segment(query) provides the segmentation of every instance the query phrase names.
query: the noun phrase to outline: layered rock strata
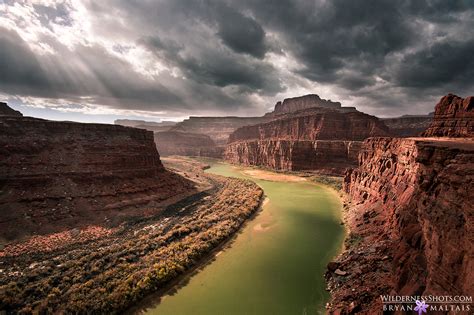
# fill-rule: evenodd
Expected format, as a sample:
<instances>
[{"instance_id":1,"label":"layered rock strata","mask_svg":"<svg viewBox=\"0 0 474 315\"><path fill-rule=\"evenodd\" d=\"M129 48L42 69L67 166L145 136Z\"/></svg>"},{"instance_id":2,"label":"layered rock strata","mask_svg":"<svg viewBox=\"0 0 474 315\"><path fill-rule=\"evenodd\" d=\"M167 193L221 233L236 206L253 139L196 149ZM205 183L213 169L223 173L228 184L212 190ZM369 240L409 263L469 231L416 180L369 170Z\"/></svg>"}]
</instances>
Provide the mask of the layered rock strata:
<instances>
[{"instance_id":1,"label":"layered rock strata","mask_svg":"<svg viewBox=\"0 0 474 315\"><path fill-rule=\"evenodd\" d=\"M441 99L435 108L435 112L432 123L423 134L423 136L432 137L474 137L474 96L470 96L464 99L453 94L449 94L441 98Z\"/></svg>"},{"instance_id":2,"label":"layered rock strata","mask_svg":"<svg viewBox=\"0 0 474 315\"><path fill-rule=\"evenodd\" d=\"M286 140L339 140L360 141L372 136L384 136L389 135L388 128L376 117L359 112L343 113L333 110L315 108L297 112L269 122L237 129L229 138L229 143L240 141L253 140L275 139Z\"/></svg>"},{"instance_id":3,"label":"layered rock strata","mask_svg":"<svg viewBox=\"0 0 474 315\"><path fill-rule=\"evenodd\" d=\"M314 94L309 94L307 95L285 99L282 101L277 102L272 112L265 114L265 117L276 117L303 110L313 108L321 108L337 110L343 112L356 112L355 107L342 107L340 102L334 102L330 100L321 99L318 95Z\"/></svg>"},{"instance_id":4,"label":"layered rock strata","mask_svg":"<svg viewBox=\"0 0 474 315\"><path fill-rule=\"evenodd\" d=\"M217 146L211 138L207 135L190 133L171 131L167 131L165 132L157 132L154 136L155 142L159 152L163 156L175 155L190 156L202 156L218 158L222 157L223 148Z\"/></svg>"},{"instance_id":5,"label":"layered rock strata","mask_svg":"<svg viewBox=\"0 0 474 315\"><path fill-rule=\"evenodd\" d=\"M225 145L227 142L230 134L237 129L241 127L247 126L269 121L271 118L259 117L198 117L192 116L189 118L179 123L170 129L172 131L182 132L207 135L219 146Z\"/></svg>"},{"instance_id":6,"label":"layered rock strata","mask_svg":"<svg viewBox=\"0 0 474 315\"><path fill-rule=\"evenodd\" d=\"M282 116L278 119L265 123L238 129L230 135L228 144L224 153L225 159L233 163L261 166L282 170L315 170L327 174L342 174L347 167L355 166L357 162L357 156L362 140L370 136L388 135L388 128L375 117L358 112L342 113L335 110L320 108L311 108Z\"/></svg>"},{"instance_id":7,"label":"layered rock strata","mask_svg":"<svg viewBox=\"0 0 474 315\"><path fill-rule=\"evenodd\" d=\"M50 121L32 118L4 116L0 118L0 239L11 240L36 233L43 234L94 223L109 224L116 223L127 217L143 215L147 205L156 204L191 193L194 189L192 183L177 175L166 171L161 162L154 141L152 132L115 125L89 124Z\"/></svg>"},{"instance_id":8,"label":"layered rock strata","mask_svg":"<svg viewBox=\"0 0 474 315\"><path fill-rule=\"evenodd\" d=\"M474 143L471 139L381 138L372 138L365 141L359 156L359 167L346 173L344 187L351 203L346 218L350 231L346 250L331 267L337 268L344 273L328 272L329 287L332 291L331 311L346 313L357 311L366 312L370 310L383 311L379 295L383 294L398 295L474 295L474 205L471 189L474 182Z\"/></svg>"},{"instance_id":9,"label":"layered rock strata","mask_svg":"<svg viewBox=\"0 0 474 315\"><path fill-rule=\"evenodd\" d=\"M361 145L361 141L325 140L259 140L244 141L232 143L227 146L225 151L224 158L233 163L250 166L255 165L262 166L278 170L320 170L320 173L331 174L342 174L347 167L356 166L358 153Z\"/></svg>"}]
</instances>

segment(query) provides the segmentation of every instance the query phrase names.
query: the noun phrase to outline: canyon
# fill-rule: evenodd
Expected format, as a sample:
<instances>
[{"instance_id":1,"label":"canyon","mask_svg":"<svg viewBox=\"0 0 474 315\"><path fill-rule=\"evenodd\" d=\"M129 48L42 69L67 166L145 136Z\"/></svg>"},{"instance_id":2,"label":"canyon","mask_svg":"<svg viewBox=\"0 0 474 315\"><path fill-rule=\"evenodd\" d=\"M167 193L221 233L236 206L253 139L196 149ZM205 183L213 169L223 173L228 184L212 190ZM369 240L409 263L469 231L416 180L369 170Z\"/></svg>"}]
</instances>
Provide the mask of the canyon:
<instances>
[{"instance_id":1,"label":"canyon","mask_svg":"<svg viewBox=\"0 0 474 315\"><path fill-rule=\"evenodd\" d=\"M346 167L356 166L358 151L361 146L361 141L368 137L389 135L389 130L378 118L353 110L347 111L323 107L312 107L291 112L287 110L309 106L306 97L303 97L304 101L301 106L291 106L276 118L268 122L236 129L229 137L229 142L224 152L224 158L231 163L266 167L278 170L294 171L305 170L310 170L329 175L339 175L343 173ZM280 103L275 106L275 112L282 111ZM317 106L317 102L312 105Z\"/></svg>"},{"instance_id":2,"label":"canyon","mask_svg":"<svg viewBox=\"0 0 474 315\"><path fill-rule=\"evenodd\" d=\"M5 106L0 122L0 313L117 313L129 308L148 294L171 287L176 279L201 263L219 246L225 243L260 206L264 191L251 181L227 178L203 173L206 164L186 160L168 161L168 168L163 165L155 144L153 132L147 130L114 125L51 121L23 116Z\"/></svg>"},{"instance_id":3,"label":"canyon","mask_svg":"<svg viewBox=\"0 0 474 315\"><path fill-rule=\"evenodd\" d=\"M265 192L252 180L223 177L202 171L209 166L199 161L176 156L212 157L243 166L255 166L285 172L300 172L301 180L328 184L333 176L343 176L344 224L348 232L343 252L327 265L325 276L331 296L326 307L329 313L344 314L382 310L380 295L474 295L474 246L472 186L474 179L474 97L462 98L452 94L445 95L437 104L433 115L381 119L312 94L278 101L273 112L261 117L192 117L180 123L118 120L113 125L50 121L24 116L3 103L0 106L0 267L0 308L9 312L117 312L126 310L152 292L164 292L228 240L260 207ZM236 167L227 164L225 173L234 175ZM213 169L222 170L220 162L214 161ZM249 169L240 174L254 174ZM338 219L331 223L340 226Z\"/></svg>"},{"instance_id":4,"label":"canyon","mask_svg":"<svg viewBox=\"0 0 474 315\"><path fill-rule=\"evenodd\" d=\"M231 133L238 128L265 122L270 120L269 118L261 117L237 117L233 116L217 117L200 117L192 116L178 123L169 130L173 131L207 135L219 146L225 146Z\"/></svg>"},{"instance_id":5,"label":"canyon","mask_svg":"<svg viewBox=\"0 0 474 315\"><path fill-rule=\"evenodd\" d=\"M391 118L381 118L382 122L389 128L390 132L393 136L400 137L415 137L419 136L430 126L434 113L431 113L427 115L407 115L399 117Z\"/></svg>"},{"instance_id":6,"label":"canyon","mask_svg":"<svg viewBox=\"0 0 474 315\"><path fill-rule=\"evenodd\" d=\"M310 94L301 96L290 98L285 99L276 103L272 112L265 114L265 117L274 117L291 113L307 109L314 108L323 108L336 110L346 112L353 112L358 111L353 107L342 107L341 102L334 102L330 100L321 99L319 95L315 94Z\"/></svg>"},{"instance_id":7,"label":"canyon","mask_svg":"<svg viewBox=\"0 0 474 315\"><path fill-rule=\"evenodd\" d=\"M154 140L159 151L162 156L176 155L187 156L222 158L223 147L217 146L213 140L208 135L193 133L170 131L164 131L154 133Z\"/></svg>"},{"instance_id":8,"label":"canyon","mask_svg":"<svg viewBox=\"0 0 474 315\"><path fill-rule=\"evenodd\" d=\"M0 185L2 193L0 197L0 237L9 240L16 239L27 235L50 233L94 223L117 223L131 216L141 216L150 202L157 204L174 197L193 193L195 189L192 182L182 177L167 171L162 164L150 131L113 125L50 121L28 117L0 116Z\"/></svg>"},{"instance_id":9,"label":"canyon","mask_svg":"<svg viewBox=\"0 0 474 315\"><path fill-rule=\"evenodd\" d=\"M471 131L472 122L472 96L464 99L448 94L438 102L432 123L424 134L431 137L405 138L368 138L363 144L359 156L359 167L346 171L343 188L347 195L345 221L350 231L343 254L328 266L327 279L333 296L328 307L330 312L339 313L367 312L374 309L383 310L380 295L474 295L474 230L474 206L471 189L474 179L474 135ZM452 137L432 137L446 135Z\"/></svg>"}]
</instances>

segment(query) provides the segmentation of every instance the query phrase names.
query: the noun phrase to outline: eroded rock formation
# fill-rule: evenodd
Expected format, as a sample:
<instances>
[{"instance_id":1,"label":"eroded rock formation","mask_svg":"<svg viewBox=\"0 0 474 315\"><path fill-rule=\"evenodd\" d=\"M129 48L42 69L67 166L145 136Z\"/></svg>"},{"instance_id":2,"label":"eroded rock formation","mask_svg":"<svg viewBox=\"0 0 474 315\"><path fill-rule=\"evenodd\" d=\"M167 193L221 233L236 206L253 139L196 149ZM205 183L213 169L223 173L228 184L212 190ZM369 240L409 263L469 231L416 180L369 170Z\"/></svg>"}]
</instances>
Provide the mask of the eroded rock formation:
<instances>
[{"instance_id":1,"label":"eroded rock formation","mask_svg":"<svg viewBox=\"0 0 474 315\"><path fill-rule=\"evenodd\" d=\"M144 130L114 125L76 123L51 121L25 117L2 116L0 122L0 238L10 240L35 233L44 234L92 223L111 224L119 222L124 218L143 215L148 204L158 204L190 193L194 190L192 183L175 174L166 171L161 162L154 141L152 132Z\"/></svg>"},{"instance_id":2,"label":"eroded rock formation","mask_svg":"<svg viewBox=\"0 0 474 315\"><path fill-rule=\"evenodd\" d=\"M161 155L165 156L172 155L195 156L204 156L218 158L222 157L223 147L218 147L209 136L202 134L189 133L173 131L167 131L165 132L158 132L154 135L157 148Z\"/></svg>"},{"instance_id":3,"label":"eroded rock formation","mask_svg":"<svg viewBox=\"0 0 474 315\"><path fill-rule=\"evenodd\" d=\"M276 103L275 107L273 112L266 114L269 116L274 116L299 111L305 109L317 107L323 108L334 109L336 110L341 108L341 102L333 102L330 100L321 99L318 95L314 94L309 94L307 95L284 99L283 102L280 101Z\"/></svg>"},{"instance_id":4,"label":"eroded rock formation","mask_svg":"<svg viewBox=\"0 0 474 315\"><path fill-rule=\"evenodd\" d=\"M225 145L227 143L229 135L238 128L265 122L270 120L270 118L260 117L198 117L193 116L179 123L170 130L174 131L207 135L219 146Z\"/></svg>"},{"instance_id":5,"label":"eroded rock formation","mask_svg":"<svg viewBox=\"0 0 474 315\"><path fill-rule=\"evenodd\" d=\"M342 113L338 111L317 108L297 112L269 122L237 129L229 138L229 143L250 140L278 139L285 140L355 140L359 141L371 136L384 136L389 134L388 128L381 122L376 117L359 112Z\"/></svg>"},{"instance_id":6,"label":"eroded rock formation","mask_svg":"<svg viewBox=\"0 0 474 315\"><path fill-rule=\"evenodd\" d=\"M328 140L317 140L313 141L309 140L251 140L231 144L227 146L225 153L225 159L234 163L250 166L257 165L263 166L278 170L319 170L323 173L332 174L341 174L348 166L356 166L357 162L357 158L361 143L360 141Z\"/></svg>"},{"instance_id":7,"label":"eroded rock formation","mask_svg":"<svg viewBox=\"0 0 474 315\"><path fill-rule=\"evenodd\" d=\"M344 188L352 203L347 217L352 239L357 239L338 260L337 267L348 273L344 276L332 275L330 285L333 290L333 305L335 309L342 308L347 312L356 305L364 310L382 310L379 294L404 295L474 295L474 205L471 188L474 181L474 143L466 139L455 140L449 139L434 140L421 138L372 138L365 141L359 157L359 167L346 173Z\"/></svg>"},{"instance_id":8,"label":"eroded rock formation","mask_svg":"<svg viewBox=\"0 0 474 315\"><path fill-rule=\"evenodd\" d=\"M336 110L321 108L311 108L288 114L283 115L279 118L266 123L240 128L230 135L228 144L224 154L225 159L233 163L262 166L283 170L317 170L322 173L331 174L342 174L347 167L356 165L358 149L361 145L360 141L371 136L388 135L388 128L375 117L359 112L350 112L344 113Z\"/></svg>"},{"instance_id":9,"label":"eroded rock formation","mask_svg":"<svg viewBox=\"0 0 474 315\"><path fill-rule=\"evenodd\" d=\"M449 94L441 98L441 99L436 106L433 120L431 124L423 134L423 136L432 137L474 137L474 96L470 96L464 99L453 94Z\"/></svg>"}]
</instances>

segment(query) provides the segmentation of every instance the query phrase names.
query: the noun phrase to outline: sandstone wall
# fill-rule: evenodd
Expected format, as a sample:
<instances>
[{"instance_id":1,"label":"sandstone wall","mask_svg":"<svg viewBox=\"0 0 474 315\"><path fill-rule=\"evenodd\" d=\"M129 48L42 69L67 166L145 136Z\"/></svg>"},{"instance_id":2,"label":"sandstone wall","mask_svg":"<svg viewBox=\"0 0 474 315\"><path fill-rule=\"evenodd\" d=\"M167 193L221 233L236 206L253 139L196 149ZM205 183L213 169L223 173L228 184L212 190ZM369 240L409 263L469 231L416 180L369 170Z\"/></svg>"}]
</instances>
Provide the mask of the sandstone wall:
<instances>
[{"instance_id":1,"label":"sandstone wall","mask_svg":"<svg viewBox=\"0 0 474 315\"><path fill-rule=\"evenodd\" d=\"M346 174L344 188L350 197L354 206L352 213L351 232L362 235L365 244L376 244L379 240L388 239L393 241L389 256L393 256L392 264L394 283L389 284L398 295L474 295L474 205L472 195L472 189L474 181L474 142L465 140L446 140L431 141L423 138L411 139L372 138L365 141L359 157L359 167ZM380 282L388 280L381 277L375 277Z\"/></svg>"},{"instance_id":2,"label":"sandstone wall","mask_svg":"<svg viewBox=\"0 0 474 315\"><path fill-rule=\"evenodd\" d=\"M251 140L231 143L227 146L224 154L224 158L232 163L247 165L253 165L266 167L279 170L287 170L291 171L304 170L319 170L320 173L331 174L342 174L347 167L356 165L357 161L357 157L361 144L359 141L334 141L318 140L314 141L306 140L301 141L291 140Z\"/></svg>"},{"instance_id":3,"label":"sandstone wall","mask_svg":"<svg viewBox=\"0 0 474 315\"><path fill-rule=\"evenodd\" d=\"M441 98L441 99L436 106L433 120L431 124L423 134L423 136L432 137L474 137L474 96L470 96L464 99L453 94L449 94Z\"/></svg>"},{"instance_id":4,"label":"sandstone wall","mask_svg":"<svg viewBox=\"0 0 474 315\"><path fill-rule=\"evenodd\" d=\"M114 223L122 217L140 215L144 213L137 207L160 201L192 191L192 185L186 180L164 169L155 145L152 132L115 125L89 124L50 121L32 118L12 117L1 117L0 125L0 238L13 239L26 234L53 232L68 227L75 227L82 224L97 223Z\"/></svg>"},{"instance_id":5,"label":"sandstone wall","mask_svg":"<svg viewBox=\"0 0 474 315\"><path fill-rule=\"evenodd\" d=\"M312 108L285 115L272 121L256 125L239 128L229 136L229 142L224 153L225 159L233 163L261 166L282 170L314 170L326 174L341 175L346 168L356 165L358 151L360 147L360 141L371 136L380 136L388 134L388 128L375 117L359 112L350 112L344 113L330 109L318 108Z\"/></svg>"},{"instance_id":6,"label":"sandstone wall","mask_svg":"<svg viewBox=\"0 0 474 315\"><path fill-rule=\"evenodd\" d=\"M303 96L284 99L283 102L277 102L274 109L273 113L269 113L266 115L274 115L272 116L288 113L299 111L305 109L316 107L326 108L333 109L341 109L341 102L333 102L330 100L321 99L318 95L314 94L309 94Z\"/></svg>"},{"instance_id":7,"label":"sandstone wall","mask_svg":"<svg viewBox=\"0 0 474 315\"><path fill-rule=\"evenodd\" d=\"M193 116L179 123L169 130L174 131L208 135L218 146L227 144L229 135L238 128L265 122L270 120L269 118L261 117L196 117Z\"/></svg>"},{"instance_id":8,"label":"sandstone wall","mask_svg":"<svg viewBox=\"0 0 474 315\"><path fill-rule=\"evenodd\" d=\"M154 134L155 142L159 152L164 156L172 155L195 156L204 156L217 158L221 158L222 156L223 147L218 147L208 135L170 131L166 132L158 132Z\"/></svg>"},{"instance_id":9,"label":"sandstone wall","mask_svg":"<svg viewBox=\"0 0 474 315\"><path fill-rule=\"evenodd\" d=\"M389 135L388 129L378 118L360 112L342 113L337 111L324 109L317 109L312 111L306 111L268 122L238 129L229 136L229 143L237 141L254 140L258 139L262 140L267 139L294 140L353 140L360 141L372 136L385 136Z\"/></svg>"}]
</instances>

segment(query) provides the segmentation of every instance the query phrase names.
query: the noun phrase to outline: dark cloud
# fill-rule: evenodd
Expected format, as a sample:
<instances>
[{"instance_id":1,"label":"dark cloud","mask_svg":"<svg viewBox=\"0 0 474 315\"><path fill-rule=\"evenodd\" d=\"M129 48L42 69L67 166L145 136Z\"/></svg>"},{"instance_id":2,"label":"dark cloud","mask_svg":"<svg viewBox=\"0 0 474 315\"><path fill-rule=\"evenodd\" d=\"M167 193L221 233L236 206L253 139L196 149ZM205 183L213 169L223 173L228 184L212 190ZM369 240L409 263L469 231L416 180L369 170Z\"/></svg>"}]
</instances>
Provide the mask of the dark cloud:
<instances>
[{"instance_id":1,"label":"dark cloud","mask_svg":"<svg viewBox=\"0 0 474 315\"><path fill-rule=\"evenodd\" d=\"M0 85L2 92L15 93L35 94L43 90L46 91L50 88L49 81L46 73L42 68L35 54L29 48L25 42L20 38L16 32L1 28L0 29Z\"/></svg>"},{"instance_id":2,"label":"dark cloud","mask_svg":"<svg viewBox=\"0 0 474 315\"><path fill-rule=\"evenodd\" d=\"M181 99L157 82L150 82L135 74L129 64L110 55L103 48L95 46L78 46L73 53L65 47L57 43L55 48L61 50L54 56L34 54L26 43L20 38L16 32L0 28L0 87L3 92L23 96L30 96L54 98L70 98L76 100L83 96L94 97L97 102L101 101L103 105L113 104L118 107L122 104L133 104L133 109L154 110L157 103L162 108L172 107L178 105L184 105ZM71 60L80 61L81 66L67 62Z\"/></svg>"},{"instance_id":3,"label":"dark cloud","mask_svg":"<svg viewBox=\"0 0 474 315\"><path fill-rule=\"evenodd\" d=\"M236 52L241 53L246 53L257 58L263 58L267 50L265 42L265 33L260 24L256 22L253 18L246 16L239 12L230 8L230 7L221 5L217 11L218 34L226 45Z\"/></svg>"},{"instance_id":4,"label":"dark cloud","mask_svg":"<svg viewBox=\"0 0 474 315\"><path fill-rule=\"evenodd\" d=\"M263 94L274 94L283 90L274 68L269 64L250 59L244 56L240 56L224 51L215 50L211 49L200 52L198 57L182 54L184 47L173 41L164 41L157 37L153 37L142 41L150 50L180 69L193 81L199 82L220 87L224 87L235 85L239 87L241 91L251 92L258 91Z\"/></svg>"},{"instance_id":5,"label":"dark cloud","mask_svg":"<svg viewBox=\"0 0 474 315\"><path fill-rule=\"evenodd\" d=\"M303 0L197 0L149 1L105 0L81 2L87 11L87 23L93 33L70 46L63 44L59 35L53 35L58 26L72 30L78 25L72 12L76 9L68 4L34 5L35 14L43 28L50 30L41 35L39 41L54 50L54 54L41 54L12 31L0 30L0 93L70 99L90 98L95 102L116 108L187 113L212 112L238 112L261 113L270 105L264 102L294 88L321 86L332 93L332 98L360 101L363 107L374 113L402 113L413 108L413 103L423 104L423 95L430 101L448 92L472 94L474 86L474 32L474 1L470 0L352 0L315 1ZM153 57L135 55L132 63L125 60L137 47L144 48ZM146 69L161 64L165 70L142 74L136 67ZM17 32L28 21L28 17L19 17ZM427 110L427 105L420 105L420 112ZM14 3L10 0L5 2L7 6ZM110 46L103 45L105 38Z\"/></svg>"},{"instance_id":6,"label":"dark cloud","mask_svg":"<svg viewBox=\"0 0 474 315\"><path fill-rule=\"evenodd\" d=\"M474 86L474 61L472 57L474 54L474 39L464 42L446 42L436 43L429 47L417 52L405 55L396 69L393 80L401 86L414 87L436 87L444 85L448 83L455 82L463 86Z\"/></svg>"}]
</instances>

